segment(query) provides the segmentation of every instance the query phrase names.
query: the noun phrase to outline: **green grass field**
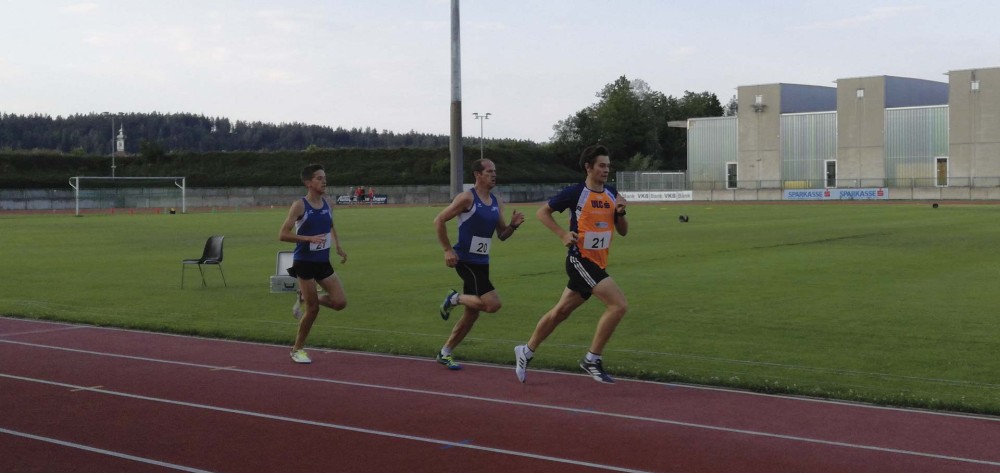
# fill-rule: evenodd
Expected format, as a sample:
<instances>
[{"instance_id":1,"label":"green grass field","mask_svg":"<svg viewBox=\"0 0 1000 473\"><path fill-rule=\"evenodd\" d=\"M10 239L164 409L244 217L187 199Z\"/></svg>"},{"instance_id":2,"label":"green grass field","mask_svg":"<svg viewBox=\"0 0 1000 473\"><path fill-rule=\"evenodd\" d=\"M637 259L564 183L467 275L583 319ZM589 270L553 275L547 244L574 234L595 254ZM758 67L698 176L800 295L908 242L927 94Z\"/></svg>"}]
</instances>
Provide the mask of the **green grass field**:
<instances>
[{"instance_id":1,"label":"green grass field","mask_svg":"<svg viewBox=\"0 0 1000 473\"><path fill-rule=\"evenodd\" d=\"M1000 207L991 205L859 204L753 205L692 203L633 205L630 209L631 234L614 242L609 271L629 297L630 310L605 352L605 366L613 375L717 385L899 405L1000 414L1000 292L996 288L1000 274ZM1 268L6 280L0 293L0 314L290 344L297 326L289 313L293 295L268 293L276 252L292 248L276 239L286 209L267 210L179 215L0 215ZM436 314L440 299L461 280L444 265L431 222L441 207L403 208L337 208L336 222L349 262L335 265L346 285L348 309L337 313L323 309L308 345L433 357L452 327ZM527 340L539 316L554 304L565 285L564 252L557 239L533 218L536 205L507 205L527 213L528 221L510 240L493 244L492 278L505 304L499 314L485 314L456 353L458 359L512 364L512 347ZM589 344L602 305L595 299L579 309L540 349L531 367L573 370ZM196 268L187 269L187 288L180 289L181 259L198 257L205 240L211 234L226 234L224 267L230 287L224 288L216 267L206 267L209 287L202 289ZM678 223L678 214L690 215L690 223Z\"/></svg>"}]
</instances>

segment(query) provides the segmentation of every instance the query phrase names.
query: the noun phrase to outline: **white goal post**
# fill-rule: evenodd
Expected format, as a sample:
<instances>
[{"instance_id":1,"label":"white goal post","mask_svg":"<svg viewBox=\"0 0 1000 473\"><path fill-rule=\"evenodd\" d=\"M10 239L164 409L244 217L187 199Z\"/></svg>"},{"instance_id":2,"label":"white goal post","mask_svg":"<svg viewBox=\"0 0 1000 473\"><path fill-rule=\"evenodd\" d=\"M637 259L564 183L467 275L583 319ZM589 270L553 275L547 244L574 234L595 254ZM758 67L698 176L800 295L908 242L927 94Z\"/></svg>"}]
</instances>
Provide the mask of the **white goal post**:
<instances>
[{"instance_id":1,"label":"white goal post","mask_svg":"<svg viewBox=\"0 0 1000 473\"><path fill-rule=\"evenodd\" d=\"M69 185L74 189L75 209L75 215L79 217L80 213L81 191L85 183L89 181L104 184L103 188L99 185L92 187L88 187L87 190L94 189L94 190L107 189L107 183L114 185L118 181L129 186L140 184L139 188L141 191L141 182L136 181L159 182L172 182L172 185L180 189L181 213L186 213L186 177L182 176L136 177L105 177L83 176L74 176L69 179Z\"/></svg>"}]
</instances>

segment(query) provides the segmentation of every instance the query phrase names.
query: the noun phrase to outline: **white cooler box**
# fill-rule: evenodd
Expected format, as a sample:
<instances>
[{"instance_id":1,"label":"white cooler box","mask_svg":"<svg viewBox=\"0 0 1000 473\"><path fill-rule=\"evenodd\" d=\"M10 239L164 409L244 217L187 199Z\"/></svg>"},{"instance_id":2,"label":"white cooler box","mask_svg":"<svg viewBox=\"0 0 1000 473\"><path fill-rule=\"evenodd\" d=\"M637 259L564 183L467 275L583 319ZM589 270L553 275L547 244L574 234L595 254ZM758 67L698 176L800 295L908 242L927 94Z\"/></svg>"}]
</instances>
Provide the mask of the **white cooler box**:
<instances>
[{"instance_id":1,"label":"white cooler box","mask_svg":"<svg viewBox=\"0 0 1000 473\"><path fill-rule=\"evenodd\" d=\"M298 289L298 279L288 275L287 269L293 265L293 251L278 251L276 261L275 275L270 277L270 293L295 293Z\"/></svg>"}]
</instances>

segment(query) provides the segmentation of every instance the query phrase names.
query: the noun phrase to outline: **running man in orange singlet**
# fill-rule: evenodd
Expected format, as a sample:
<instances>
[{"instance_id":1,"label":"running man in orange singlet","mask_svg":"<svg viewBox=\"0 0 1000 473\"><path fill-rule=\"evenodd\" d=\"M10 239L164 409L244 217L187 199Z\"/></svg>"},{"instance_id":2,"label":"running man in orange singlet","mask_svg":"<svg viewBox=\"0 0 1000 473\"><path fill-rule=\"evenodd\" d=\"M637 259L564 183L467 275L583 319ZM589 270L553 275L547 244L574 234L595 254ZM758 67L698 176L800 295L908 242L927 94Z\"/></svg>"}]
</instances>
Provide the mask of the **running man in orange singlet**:
<instances>
[{"instance_id":1,"label":"running man in orange singlet","mask_svg":"<svg viewBox=\"0 0 1000 473\"><path fill-rule=\"evenodd\" d=\"M527 344L515 346L516 367L515 371L519 381L525 382L527 365L542 342L581 305L594 294L605 304L606 309L600 318L589 351L580 362L581 368L599 382L610 383L615 382L603 369L601 353L628 308L628 302L623 292L606 271L609 251L614 233L624 236L628 233L628 222L625 216L627 203L614 187L606 185L610 170L609 152L604 146L596 145L587 148L582 152L580 162L586 174L585 182L567 187L541 207L536 214L540 221L555 234L568 249L566 268L569 281L557 304L540 319ZM554 212L561 212L571 208L569 231L560 226L553 217Z\"/></svg>"}]
</instances>

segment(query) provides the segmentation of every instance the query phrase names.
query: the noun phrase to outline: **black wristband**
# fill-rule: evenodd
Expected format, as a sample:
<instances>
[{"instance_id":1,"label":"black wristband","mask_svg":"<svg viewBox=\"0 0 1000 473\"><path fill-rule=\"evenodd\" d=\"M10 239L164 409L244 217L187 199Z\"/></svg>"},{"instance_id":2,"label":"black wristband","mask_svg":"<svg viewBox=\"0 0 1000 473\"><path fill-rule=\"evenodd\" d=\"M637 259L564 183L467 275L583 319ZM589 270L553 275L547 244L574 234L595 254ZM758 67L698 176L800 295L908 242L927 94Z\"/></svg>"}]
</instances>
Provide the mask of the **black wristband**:
<instances>
[{"instance_id":1,"label":"black wristband","mask_svg":"<svg viewBox=\"0 0 1000 473\"><path fill-rule=\"evenodd\" d=\"M620 213L616 212L616 216L625 216L627 212L626 210L622 210Z\"/></svg>"}]
</instances>

